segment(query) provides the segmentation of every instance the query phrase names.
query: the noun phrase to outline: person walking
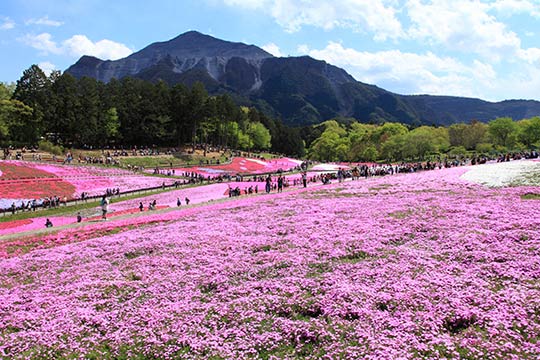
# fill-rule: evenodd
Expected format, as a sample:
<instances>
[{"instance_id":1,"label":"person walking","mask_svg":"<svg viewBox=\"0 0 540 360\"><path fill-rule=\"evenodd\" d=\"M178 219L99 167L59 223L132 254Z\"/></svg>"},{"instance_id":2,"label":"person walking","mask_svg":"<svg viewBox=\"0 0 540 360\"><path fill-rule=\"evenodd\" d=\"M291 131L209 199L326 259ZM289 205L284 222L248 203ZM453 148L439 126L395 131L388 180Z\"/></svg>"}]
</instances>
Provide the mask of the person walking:
<instances>
[{"instance_id":1,"label":"person walking","mask_svg":"<svg viewBox=\"0 0 540 360\"><path fill-rule=\"evenodd\" d=\"M302 174L302 179L303 187L306 188L307 186L307 174L308 173L304 172Z\"/></svg>"},{"instance_id":2,"label":"person walking","mask_svg":"<svg viewBox=\"0 0 540 360\"><path fill-rule=\"evenodd\" d=\"M107 220L107 216L109 204L109 200L105 194L102 198L101 202L102 214L102 218L103 220Z\"/></svg>"},{"instance_id":3,"label":"person walking","mask_svg":"<svg viewBox=\"0 0 540 360\"><path fill-rule=\"evenodd\" d=\"M265 190L267 194L270 193L272 184L272 179L270 175L268 175L265 181Z\"/></svg>"}]
</instances>

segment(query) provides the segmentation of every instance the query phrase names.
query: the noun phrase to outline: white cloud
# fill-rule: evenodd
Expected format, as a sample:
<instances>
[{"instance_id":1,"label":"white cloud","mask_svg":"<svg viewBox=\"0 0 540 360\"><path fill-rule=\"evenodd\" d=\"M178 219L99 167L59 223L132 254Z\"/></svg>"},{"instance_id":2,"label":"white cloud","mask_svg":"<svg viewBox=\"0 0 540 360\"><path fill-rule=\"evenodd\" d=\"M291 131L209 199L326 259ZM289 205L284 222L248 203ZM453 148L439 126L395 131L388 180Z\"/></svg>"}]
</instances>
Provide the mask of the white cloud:
<instances>
[{"instance_id":1,"label":"white cloud","mask_svg":"<svg viewBox=\"0 0 540 360\"><path fill-rule=\"evenodd\" d=\"M407 13L411 22L411 26L408 30L409 37L416 40L423 40L433 44L442 45L447 49L470 53L475 53L498 62L502 57L515 55L522 45L519 37L504 24L488 13L490 6L480 1L458 0L433 0L427 4L419 0L409 0L406 5Z\"/></svg>"},{"instance_id":2,"label":"white cloud","mask_svg":"<svg viewBox=\"0 0 540 360\"><path fill-rule=\"evenodd\" d=\"M0 30L9 30L14 28L15 26L15 22L11 19L8 17L4 17L6 18L2 18L0 25Z\"/></svg>"},{"instance_id":3,"label":"white cloud","mask_svg":"<svg viewBox=\"0 0 540 360\"><path fill-rule=\"evenodd\" d=\"M492 88L497 75L491 65L476 60L472 65L468 66L455 59L447 57L440 57L430 52L419 54L404 52L397 50L374 52L363 52L344 47L339 43L331 42L323 50L310 50L309 55L344 68L360 81L381 86L391 91L409 94L424 94L455 95L477 97L482 95L481 88Z\"/></svg>"},{"instance_id":4,"label":"white cloud","mask_svg":"<svg viewBox=\"0 0 540 360\"><path fill-rule=\"evenodd\" d=\"M74 35L74 36L62 42L62 46L69 55L77 57L84 55L89 55L97 57L101 59L116 60L127 56L131 54L133 51L123 44L106 39L101 40L94 43L84 35Z\"/></svg>"},{"instance_id":5,"label":"white cloud","mask_svg":"<svg viewBox=\"0 0 540 360\"><path fill-rule=\"evenodd\" d=\"M297 53L301 55L304 55L309 53L309 46L306 44L302 44L297 47Z\"/></svg>"},{"instance_id":6,"label":"white cloud","mask_svg":"<svg viewBox=\"0 0 540 360\"><path fill-rule=\"evenodd\" d=\"M48 53L56 54L60 54L63 52L62 49L57 46L56 42L52 40L51 34L47 33L43 33L38 35L32 35L28 34L21 38L19 40L28 45L40 51L44 54L50 54Z\"/></svg>"},{"instance_id":7,"label":"white cloud","mask_svg":"<svg viewBox=\"0 0 540 360\"><path fill-rule=\"evenodd\" d=\"M50 62L46 61L44 62L42 62L38 63L38 67L39 66L41 70L43 70L46 75L49 76L52 72L52 71L57 69L55 65Z\"/></svg>"},{"instance_id":8,"label":"white cloud","mask_svg":"<svg viewBox=\"0 0 540 360\"><path fill-rule=\"evenodd\" d=\"M527 49L519 50L518 54L519 58L525 61L530 64L538 63L537 64L537 66L540 65L540 48L529 48Z\"/></svg>"},{"instance_id":9,"label":"white cloud","mask_svg":"<svg viewBox=\"0 0 540 360\"><path fill-rule=\"evenodd\" d=\"M497 0L489 4L489 6L503 16L509 16L522 13L530 15L534 17L540 17L540 2L532 0Z\"/></svg>"},{"instance_id":10,"label":"white cloud","mask_svg":"<svg viewBox=\"0 0 540 360\"><path fill-rule=\"evenodd\" d=\"M43 17L38 19L31 19L26 21L25 24L28 25L42 25L56 27L63 25L63 22L58 21L49 19L47 15Z\"/></svg>"},{"instance_id":11,"label":"white cloud","mask_svg":"<svg viewBox=\"0 0 540 360\"><path fill-rule=\"evenodd\" d=\"M106 39L94 42L89 39L84 35L75 35L64 41L59 45L54 41L49 33L44 33L37 35L27 35L19 40L40 51L44 54L52 53L58 55L68 55L74 57L79 57L83 55L91 55L106 60L114 60L125 57L131 54L133 51L123 44Z\"/></svg>"},{"instance_id":12,"label":"white cloud","mask_svg":"<svg viewBox=\"0 0 540 360\"><path fill-rule=\"evenodd\" d=\"M540 69L538 65L525 65L527 66L522 66L518 72L509 74L505 79L501 79L501 94L513 94L511 97L521 99L538 99L538 90L540 87Z\"/></svg>"},{"instance_id":13,"label":"white cloud","mask_svg":"<svg viewBox=\"0 0 540 360\"><path fill-rule=\"evenodd\" d=\"M320 0L250 0L246 1L236 0L223 0L226 5L245 8L250 10L259 9L271 15L278 24L290 33L296 32L305 26L311 26L329 30L336 28L344 28L359 32L372 33L375 40L397 39L404 35L402 26L396 15L396 9L386 0L342 0L338 1Z\"/></svg>"},{"instance_id":14,"label":"white cloud","mask_svg":"<svg viewBox=\"0 0 540 360\"><path fill-rule=\"evenodd\" d=\"M263 49L269 53L277 57L282 57L283 55L281 52L279 47L274 43L269 43L261 47Z\"/></svg>"},{"instance_id":15,"label":"white cloud","mask_svg":"<svg viewBox=\"0 0 540 360\"><path fill-rule=\"evenodd\" d=\"M262 8L265 4L267 0L224 0L224 3L229 6L234 6L247 8L252 9Z\"/></svg>"}]
</instances>

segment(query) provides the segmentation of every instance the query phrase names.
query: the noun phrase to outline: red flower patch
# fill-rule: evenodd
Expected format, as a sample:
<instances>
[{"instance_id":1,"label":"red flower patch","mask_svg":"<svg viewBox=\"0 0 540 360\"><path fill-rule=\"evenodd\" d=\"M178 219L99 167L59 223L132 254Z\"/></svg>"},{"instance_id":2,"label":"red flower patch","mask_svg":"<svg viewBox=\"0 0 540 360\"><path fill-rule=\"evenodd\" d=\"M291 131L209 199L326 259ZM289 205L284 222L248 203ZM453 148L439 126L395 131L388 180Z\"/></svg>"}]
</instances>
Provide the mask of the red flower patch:
<instances>
[{"instance_id":1,"label":"red flower patch","mask_svg":"<svg viewBox=\"0 0 540 360\"><path fill-rule=\"evenodd\" d=\"M3 230L7 229L21 226L26 225L32 223L32 220L28 219L24 219L20 220L16 220L7 222L0 223L0 230Z\"/></svg>"},{"instance_id":2,"label":"red flower patch","mask_svg":"<svg viewBox=\"0 0 540 360\"><path fill-rule=\"evenodd\" d=\"M0 169L2 172L0 179L0 198L21 199L41 198L48 196L58 196L71 198L75 192L75 186L52 174L44 171L28 167L11 164L0 163Z\"/></svg>"}]
</instances>

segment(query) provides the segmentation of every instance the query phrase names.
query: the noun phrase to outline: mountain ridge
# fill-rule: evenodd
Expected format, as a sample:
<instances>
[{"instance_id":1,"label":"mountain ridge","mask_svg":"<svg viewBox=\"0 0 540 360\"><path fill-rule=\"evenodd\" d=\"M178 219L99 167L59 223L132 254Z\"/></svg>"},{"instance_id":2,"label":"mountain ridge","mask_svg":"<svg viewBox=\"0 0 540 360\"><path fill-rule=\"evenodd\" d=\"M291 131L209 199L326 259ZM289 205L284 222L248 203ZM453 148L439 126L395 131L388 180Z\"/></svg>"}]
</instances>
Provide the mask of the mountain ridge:
<instances>
[{"instance_id":1,"label":"mountain ridge","mask_svg":"<svg viewBox=\"0 0 540 360\"><path fill-rule=\"evenodd\" d=\"M256 46L222 40L196 31L190 31L166 41L153 43L122 59L112 61L84 55L65 71L78 78L89 76L103 82L130 76L150 81L162 80L171 85L182 83L190 85L196 81L202 81L210 93L229 92L246 103L256 106L271 115L279 117L288 125L305 125L316 124L334 117L353 117L363 122L397 121L415 125L426 124L443 125L474 120L488 121L497 117L508 116L516 119L540 115L540 102L533 100L507 100L499 102L490 102L480 99L449 96L419 95L403 95L394 93L373 85L360 82L341 68L309 56L291 57L276 57Z\"/></svg>"}]
</instances>

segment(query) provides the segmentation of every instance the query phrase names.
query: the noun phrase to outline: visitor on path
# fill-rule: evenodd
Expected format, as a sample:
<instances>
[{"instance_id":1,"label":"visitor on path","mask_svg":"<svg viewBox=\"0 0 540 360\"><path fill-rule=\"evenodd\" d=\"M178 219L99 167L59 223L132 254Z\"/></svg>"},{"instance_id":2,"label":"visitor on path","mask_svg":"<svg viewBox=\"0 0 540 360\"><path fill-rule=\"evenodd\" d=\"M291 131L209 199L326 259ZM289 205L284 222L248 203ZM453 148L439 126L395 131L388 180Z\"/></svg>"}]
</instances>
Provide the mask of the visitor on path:
<instances>
[{"instance_id":1,"label":"visitor on path","mask_svg":"<svg viewBox=\"0 0 540 360\"><path fill-rule=\"evenodd\" d=\"M189 205L190 200L187 196L185 199L186 205Z\"/></svg>"},{"instance_id":2,"label":"visitor on path","mask_svg":"<svg viewBox=\"0 0 540 360\"><path fill-rule=\"evenodd\" d=\"M267 194L270 193L272 185L272 179L270 175L268 175L265 182L265 190Z\"/></svg>"},{"instance_id":3,"label":"visitor on path","mask_svg":"<svg viewBox=\"0 0 540 360\"><path fill-rule=\"evenodd\" d=\"M82 221L82 217L79 211L77 214L77 223L80 223Z\"/></svg>"},{"instance_id":4,"label":"visitor on path","mask_svg":"<svg viewBox=\"0 0 540 360\"><path fill-rule=\"evenodd\" d=\"M109 199L104 195L101 200L102 215L102 219L105 220L107 220L107 215L109 203Z\"/></svg>"},{"instance_id":5,"label":"visitor on path","mask_svg":"<svg viewBox=\"0 0 540 360\"><path fill-rule=\"evenodd\" d=\"M143 212L144 211L144 207L142 202L139 202L139 208L140 212Z\"/></svg>"},{"instance_id":6,"label":"visitor on path","mask_svg":"<svg viewBox=\"0 0 540 360\"><path fill-rule=\"evenodd\" d=\"M306 188L307 186L307 173L305 172L303 173L302 174L302 179L303 187Z\"/></svg>"},{"instance_id":7,"label":"visitor on path","mask_svg":"<svg viewBox=\"0 0 540 360\"><path fill-rule=\"evenodd\" d=\"M339 183L343 182L344 176L345 175L344 172L340 166L338 169L337 176L337 178Z\"/></svg>"},{"instance_id":8,"label":"visitor on path","mask_svg":"<svg viewBox=\"0 0 540 360\"><path fill-rule=\"evenodd\" d=\"M180 198L177 198L177 207L180 207L181 206L181 202Z\"/></svg>"},{"instance_id":9,"label":"visitor on path","mask_svg":"<svg viewBox=\"0 0 540 360\"><path fill-rule=\"evenodd\" d=\"M280 193L283 191L283 184L284 180L282 175L280 174L277 181L277 192Z\"/></svg>"},{"instance_id":10,"label":"visitor on path","mask_svg":"<svg viewBox=\"0 0 540 360\"><path fill-rule=\"evenodd\" d=\"M47 217L45 225L47 229L48 228L53 227L53 225L50 219L48 218Z\"/></svg>"}]
</instances>

